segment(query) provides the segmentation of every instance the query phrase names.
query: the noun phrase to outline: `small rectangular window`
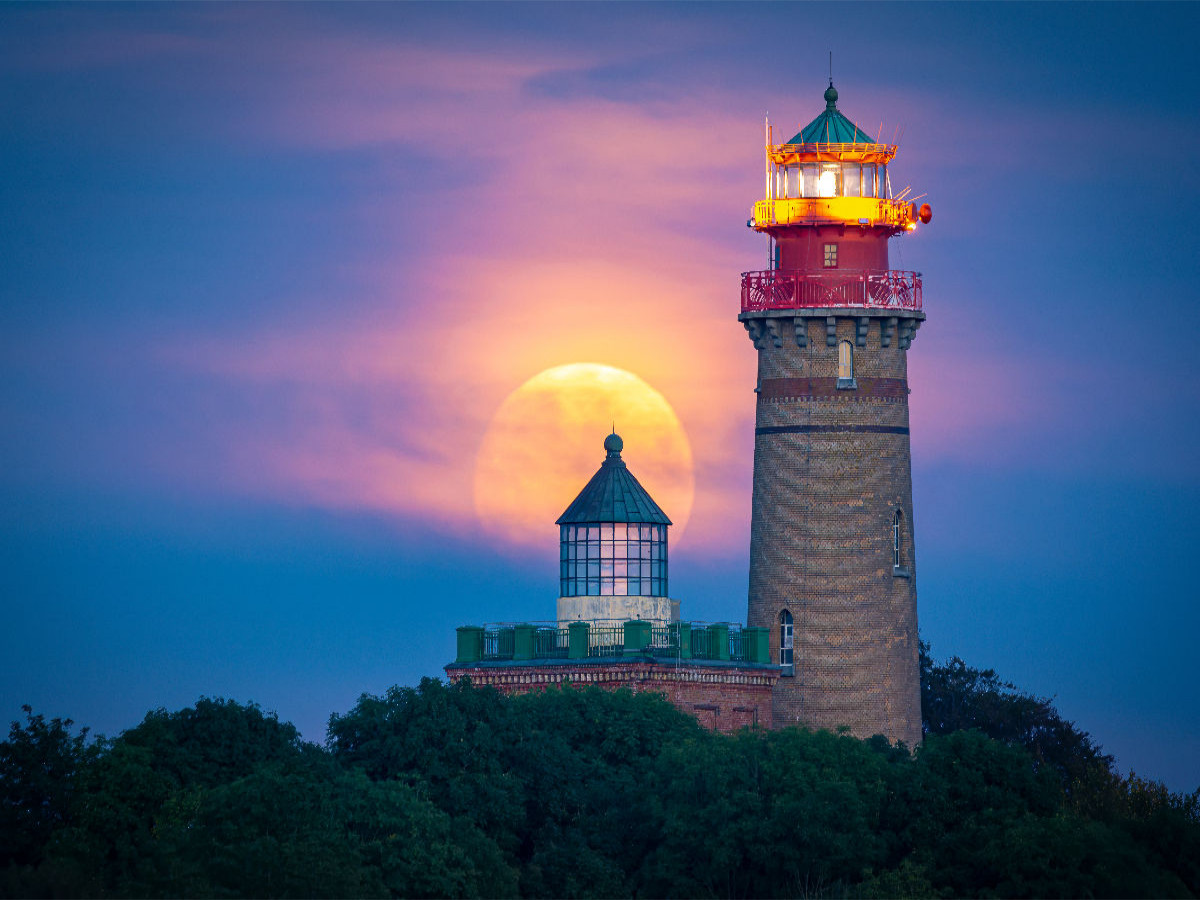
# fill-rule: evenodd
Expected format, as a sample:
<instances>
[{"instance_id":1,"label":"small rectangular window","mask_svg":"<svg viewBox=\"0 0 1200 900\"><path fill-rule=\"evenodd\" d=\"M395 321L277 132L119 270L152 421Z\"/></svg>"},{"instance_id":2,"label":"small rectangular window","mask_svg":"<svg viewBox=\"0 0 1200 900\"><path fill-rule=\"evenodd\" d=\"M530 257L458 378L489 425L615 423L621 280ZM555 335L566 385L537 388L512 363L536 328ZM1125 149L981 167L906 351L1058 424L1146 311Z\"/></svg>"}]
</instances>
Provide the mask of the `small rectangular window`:
<instances>
[{"instance_id":1,"label":"small rectangular window","mask_svg":"<svg viewBox=\"0 0 1200 900\"><path fill-rule=\"evenodd\" d=\"M837 267L838 263L838 244L824 244L824 267Z\"/></svg>"}]
</instances>

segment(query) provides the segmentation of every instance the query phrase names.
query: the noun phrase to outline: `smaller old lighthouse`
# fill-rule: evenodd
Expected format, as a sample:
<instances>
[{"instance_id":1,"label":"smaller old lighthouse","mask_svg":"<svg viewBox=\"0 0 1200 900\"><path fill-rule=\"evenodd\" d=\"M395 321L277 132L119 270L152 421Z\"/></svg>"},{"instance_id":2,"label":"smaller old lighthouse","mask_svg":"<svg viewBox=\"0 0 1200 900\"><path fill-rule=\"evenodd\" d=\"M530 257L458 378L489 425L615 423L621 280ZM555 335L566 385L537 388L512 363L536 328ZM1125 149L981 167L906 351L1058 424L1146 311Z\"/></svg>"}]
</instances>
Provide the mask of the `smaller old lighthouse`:
<instances>
[{"instance_id":1,"label":"smaller old lighthouse","mask_svg":"<svg viewBox=\"0 0 1200 900\"><path fill-rule=\"evenodd\" d=\"M845 726L861 738L879 734L914 747L921 740L921 722L906 353L924 317L920 273L890 269L889 240L931 220L930 209L892 191L889 169L898 147L874 141L839 111L832 81L824 94L825 110L786 142L776 145L767 131L765 192L747 224L768 237L770 268L742 274L740 316L758 354L752 519L747 625L770 629L771 652L783 674L774 687L773 724L835 729Z\"/></svg>"},{"instance_id":2,"label":"smaller old lighthouse","mask_svg":"<svg viewBox=\"0 0 1200 900\"><path fill-rule=\"evenodd\" d=\"M771 723L772 687L779 678L779 667L770 660L767 630L725 622L706 623L680 620L680 604L668 597L668 532L671 520L636 479L622 458L623 440L613 432L604 439L605 459L558 520L560 553L557 620L551 623L524 622L461 626L457 630L457 658L444 669L453 682L467 677L474 685L491 686L508 695L559 687L593 687L657 692L709 728L728 732Z\"/></svg>"},{"instance_id":3,"label":"smaller old lighthouse","mask_svg":"<svg viewBox=\"0 0 1200 900\"><path fill-rule=\"evenodd\" d=\"M634 476L621 456L624 443L615 432L604 438L606 457L601 466L556 522L560 529L560 596L556 606L559 624L587 620L645 620L662 626L678 619L679 605L668 598L668 531L671 521Z\"/></svg>"}]
</instances>

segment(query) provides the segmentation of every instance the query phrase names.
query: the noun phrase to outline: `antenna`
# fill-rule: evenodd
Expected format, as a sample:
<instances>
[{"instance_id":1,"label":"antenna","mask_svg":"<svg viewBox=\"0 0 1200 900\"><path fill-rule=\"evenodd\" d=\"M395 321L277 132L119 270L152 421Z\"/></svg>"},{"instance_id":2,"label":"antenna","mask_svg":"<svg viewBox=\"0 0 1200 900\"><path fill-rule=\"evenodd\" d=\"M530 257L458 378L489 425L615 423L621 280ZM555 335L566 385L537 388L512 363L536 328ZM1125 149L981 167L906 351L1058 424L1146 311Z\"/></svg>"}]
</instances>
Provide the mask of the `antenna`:
<instances>
[{"instance_id":1,"label":"antenna","mask_svg":"<svg viewBox=\"0 0 1200 900\"><path fill-rule=\"evenodd\" d=\"M769 200L773 198L770 162L770 146L772 141L772 137L768 111L764 117L764 172L765 188L764 197Z\"/></svg>"},{"instance_id":2,"label":"antenna","mask_svg":"<svg viewBox=\"0 0 1200 900\"><path fill-rule=\"evenodd\" d=\"M833 84L832 75L832 52L830 49L829 54L829 78L830 86L834 85Z\"/></svg>"}]
</instances>

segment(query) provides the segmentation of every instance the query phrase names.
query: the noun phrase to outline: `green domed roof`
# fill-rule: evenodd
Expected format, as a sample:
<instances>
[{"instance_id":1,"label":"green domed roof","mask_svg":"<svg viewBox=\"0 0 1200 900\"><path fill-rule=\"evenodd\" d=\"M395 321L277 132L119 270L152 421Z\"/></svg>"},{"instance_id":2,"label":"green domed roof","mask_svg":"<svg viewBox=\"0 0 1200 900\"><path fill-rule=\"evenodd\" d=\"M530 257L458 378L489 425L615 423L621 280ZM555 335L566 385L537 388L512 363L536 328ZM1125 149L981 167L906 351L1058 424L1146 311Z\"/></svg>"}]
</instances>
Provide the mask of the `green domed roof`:
<instances>
[{"instance_id":1,"label":"green domed roof","mask_svg":"<svg viewBox=\"0 0 1200 900\"><path fill-rule=\"evenodd\" d=\"M562 515L556 520L556 524L615 523L673 524L628 469L621 457L623 441L614 433L606 438L604 444L607 456L600 468Z\"/></svg>"},{"instance_id":2,"label":"green domed roof","mask_svg":"<svg viewBox=\"0 0 1200 900\"><path fill-rule=\"evenodd\" d=\"M870 137L842 114L836 107L838 93L831 82L824 94L826 109L798 133L789 140L788 144L839 143L876 143Z\"/></svg>"}]
</instances>

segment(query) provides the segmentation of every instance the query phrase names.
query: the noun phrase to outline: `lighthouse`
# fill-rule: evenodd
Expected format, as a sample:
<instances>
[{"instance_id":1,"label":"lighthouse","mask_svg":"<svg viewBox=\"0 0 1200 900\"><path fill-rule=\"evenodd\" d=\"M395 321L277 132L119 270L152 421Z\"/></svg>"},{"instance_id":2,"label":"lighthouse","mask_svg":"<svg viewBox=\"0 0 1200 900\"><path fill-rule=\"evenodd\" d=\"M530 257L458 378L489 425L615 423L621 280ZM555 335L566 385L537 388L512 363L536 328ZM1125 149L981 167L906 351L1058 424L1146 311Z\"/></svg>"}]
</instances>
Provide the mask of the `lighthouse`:
<instances>
[{"instance_id":1,"label":"lighthouse","mask_svg":"<svg viewBox=\"0 0 1200 900\"><path fill-rule=\"evenodd\" d=\"M621 455L625 443L615 432L606 437L603 444L606 456L601 466L556 522L560 529L560 595L557 605L558 621L564 628L570 621L593 620L608 621L645 620L662 626L679 618L679 603L668 598L668 517L633 475Z\"/></svg>"},{"instance_id":2,"label":"lighthouse","mask_svg":"<svg viewBox=\"0 0 1200 900\"><path fill-rule=\"evenodd\" d=\"M768 269L742 273L740 318L757 350L755 441L747 626L769 628L770 653L782 672L773 689L773 724L842 729L864 738L880 734L914 748L921 740L916 577L906 356L924 315L920 273L890 269L889 241L931 220L931 209L893 191L889 169L898 147L873 140L837 109L838 93L831 82L824 94L825 110L785 143L775 144L767 126L764 194L747 225L768 237Z\"/></svg>"}]
</instances>

